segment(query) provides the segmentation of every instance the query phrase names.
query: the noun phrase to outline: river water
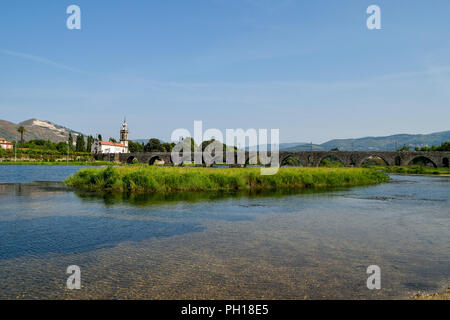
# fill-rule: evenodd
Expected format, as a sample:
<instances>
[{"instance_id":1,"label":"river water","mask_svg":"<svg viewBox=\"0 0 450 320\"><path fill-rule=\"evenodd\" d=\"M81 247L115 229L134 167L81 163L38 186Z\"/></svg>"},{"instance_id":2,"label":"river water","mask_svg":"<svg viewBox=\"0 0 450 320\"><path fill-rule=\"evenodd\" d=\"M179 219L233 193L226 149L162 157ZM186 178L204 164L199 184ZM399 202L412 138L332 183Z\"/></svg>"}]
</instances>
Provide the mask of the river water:
<instances>
[{"instance_id":1,"label":"river water","mask_svg":"<svg viewBox=\"0 0 450 320\"><path fill-rule=\"evenodd\" d=\"M75 166L0 166L0 299L69 299L73 298L116 299L352 299L408 298L419 291L431 292L443 290L450 282L450 178L429 176L392 176L391 182L382 185L286 194L190 194L140 197L104 196L75 192L59 182L80 168ZM68 291L66 269L70 265L80 266L82 289ZM378 265L381 270L381 290L368 290L366 283L369 276L366 272L369 265Z\"/></svg>"}]
</instances>

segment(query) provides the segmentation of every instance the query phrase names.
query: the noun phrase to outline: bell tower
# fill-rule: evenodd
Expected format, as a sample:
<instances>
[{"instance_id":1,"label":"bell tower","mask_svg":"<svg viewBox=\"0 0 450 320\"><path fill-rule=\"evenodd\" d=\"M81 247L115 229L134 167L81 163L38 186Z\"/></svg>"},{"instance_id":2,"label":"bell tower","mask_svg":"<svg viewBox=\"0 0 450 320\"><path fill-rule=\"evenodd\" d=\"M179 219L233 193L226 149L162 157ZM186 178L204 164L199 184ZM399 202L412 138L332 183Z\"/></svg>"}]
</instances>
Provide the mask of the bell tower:
<instances>
[{"instance_id":1,"label":"bell tower","mask_svg":"<svg viewBox=\"0 0 450 320\"><path fill-rule=\"evenodd\" d=\"M127 151L128 153L128 130L126 120L126 118L125 117L122 125L122 129L120 131L120 143L121 143L126 146Z\"/></svg>"}]
</instances>

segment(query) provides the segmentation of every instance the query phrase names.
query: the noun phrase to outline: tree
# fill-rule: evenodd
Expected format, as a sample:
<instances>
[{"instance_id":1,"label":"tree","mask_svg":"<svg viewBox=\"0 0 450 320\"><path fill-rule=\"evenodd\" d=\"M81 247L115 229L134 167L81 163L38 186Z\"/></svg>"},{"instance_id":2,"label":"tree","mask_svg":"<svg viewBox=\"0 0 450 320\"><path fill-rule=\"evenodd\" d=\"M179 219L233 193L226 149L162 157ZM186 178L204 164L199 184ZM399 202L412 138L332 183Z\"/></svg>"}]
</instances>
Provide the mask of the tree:
<instances>
[{"instance_id":1,"label":"tree","mask_svg":"<svg viewBox=\"0 0 450 320\"><path fill-rule=\"evenodd\" d=\"M437 147L436 150L437 151L450 151L450 141L447 141L443 143L442 142L441 146Z\"/></svg>"},{"instance_id":2,"label":"tree","mask_svg":"<svg viewBox=\"0 0 450 320\"><path fill-rule=\"evenodd\" d=\"M159 139L155 138L151 138L145 146L144 149L145 152L164 152L164 150Z\"/></svg>"},{"instance_id":3,"label":"tree","mask_svg":"<svg viewBox=\"0 0 450 320\"><path fill-rule=\"evenodd\" d=\"M144 145L137 142L132 141L128 141L128 144L129 152L135 153L138 152L143 152L144 150Z\"/></svg>"},{"instance_id":4,"label":"tree","mask_svg":"<svg viewBox=\"0 0 450 320\"><path fill-rule=\"evenodd\" d=\"M86 151L85 142L84 136L81 134L79 135L77 135L76 142L76 151L79 152L84 152Z\"/></svg>"},{"instance_id":5,"label":"tree","mask_svg":"<svg viewBox=\"0 0 450 320\"><path fill-rule=\"evenodd\" d=\"M87 138L87 143L86 150L87 152L91 152L92 145L94 141L94 139L90 134Z\"/></svg>"},{"instance_id":6,"label":"tree","mask_svg":"<svg viewBox=\"0 0 450 320\"><path fill-rule=\"evenodd\" d=\"M116 143L117 143L116 139L115 139L111 137L109 138L109 142Z\"/></svg>"},{"instance_id":7,"label":"tree","mask_svg":"<svg viewBox=\"0 0 450 320\"><path fill-rule=\"evenodd\" d=\"M440 146L432 146L430 147L426 146L421 148L420 151L450 151L450 141L445 141L447 142L443 142Z\"/></svg>"},{"instance_id":8,"label":"tree","mask_svg":"<svg viewBox=\"0 0 450 320\"><path fill-rule=\"evenodd\" d=\"M214 139L209 139L211 140L203 141L200 146L200 147L202 151L205 151L206 147L212 143L215 142L219 142L219 143L221 142ZM237 148L235 147L230 147L225 144L221 143L223 147L223 152L225 153L229 151L237 151Z\"/></svg>"},{"instance_id":9,"label":"tree","mask_svg":"<svg viewBox=\"0 0 450 320\"><path fill-rule=\"evenodd\" d=\"M73 137L71 133L69 133L68 143L69 145L69 150L73 150Z\"/></svg>"},{"instance_id":10,"label":"tree","mask_svg":"<svg viewBox=\"0 0 450 320\"><path fill-rule=\"evenodd\" d=\"M206 147L215 141L215 139L210 139L212 140L203 141L200 146L201 150L204 151L205 151Z\"/></svg>"},{"instance_id":11,"label":"tree","mask_svg":"<svg viewBox=\"0 0 450 320\"><path fill-rule=\"evenodd\" d=\"M63 153L67 153L67 144L64 142L59 142L56 146L56 148L59 152L65 154Z\"/></svg>"},{"instance_id":12,"label":"tree","mask_svg":"<svg viewBox=\"0 0 450 320\"><path fill-rule=\"evenodd\" d=\"M98 134L97 138L99 141L103 141L102 136L101 134Z\"/></svg>"},{"instance_id":13,"label":"tree","mask_svg":"<svg viewBox=\"0 0 450 320\"><path fill-rule=\"evenodd\" d=\"M175 145L175 143L171 143L165 142L166 143L162 143L161 145L164 152L171 152L173 148Z\"/></svg>"},{"instance_id":14,"label":"tree","mask_svg":"<svg viewBox=\"0 0 450 320\"><path fill-rule=\"evenodd\" d=\"M402 147L397 150L398 151L410 151L410 149L405 143Z\"/></svg>"},{"instance_id":15,"label":"tree","mask_svg":"<svg viewBox=\"0 0 450 320\"><path fill-rule=\"evenodd\" d=\"M21 126L16 130L20 133L21 137L20 140L21 142L21 144L22 146L24 141L23 138L24 133L28 130L25 129L25 127Z\"/></svg>"}]
</instances>

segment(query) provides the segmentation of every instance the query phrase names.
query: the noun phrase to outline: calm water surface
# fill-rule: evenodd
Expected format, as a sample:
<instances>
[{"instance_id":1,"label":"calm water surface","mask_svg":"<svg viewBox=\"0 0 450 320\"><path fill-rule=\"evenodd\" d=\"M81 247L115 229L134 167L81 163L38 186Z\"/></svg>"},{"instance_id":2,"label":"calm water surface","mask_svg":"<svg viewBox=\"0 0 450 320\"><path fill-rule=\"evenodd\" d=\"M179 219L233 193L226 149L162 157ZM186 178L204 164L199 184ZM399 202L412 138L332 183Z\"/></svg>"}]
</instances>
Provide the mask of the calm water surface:
<instances>
[{"instance_id":1,"label":"calm water surface","mask_svg":"<svg viewBox=\"0 0 450 320\"><path fill-rule=\"evenodd\" d=\"M0 299L35 298L230 299L236 298L251 299L315 299L406 298L420 291L439 291L450 284L450 177L393 176L390 183L374 186L343 189L314 193L249 195L191 194L135 197L111 196L99 197L91 194L75 192L58 183L79 168L75 166L0 166ZM67 265L79 265L82 272L82 290L69 291L65 287ZM380 266L382 274L382 290L371 291L366 288L367 267L374 264Z\"/></svg>"}]
</instances>

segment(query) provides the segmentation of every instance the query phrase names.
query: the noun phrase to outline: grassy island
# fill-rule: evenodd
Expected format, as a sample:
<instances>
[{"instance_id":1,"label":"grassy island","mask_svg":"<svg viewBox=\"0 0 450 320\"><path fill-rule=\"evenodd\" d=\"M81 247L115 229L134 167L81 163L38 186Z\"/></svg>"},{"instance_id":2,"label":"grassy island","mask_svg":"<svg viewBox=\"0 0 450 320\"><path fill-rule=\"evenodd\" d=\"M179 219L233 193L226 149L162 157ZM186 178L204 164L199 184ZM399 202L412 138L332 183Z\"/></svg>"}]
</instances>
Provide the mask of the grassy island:
<instances>
[{"instance_id":1,"label":"grassy island","mask_svg":"<svg viewBox=\"0 0 450 320\"><path fill-rule=\"evenodd\" d=\"M337 187L363 185L367 185L387 182L389 179L387 175L377 170L361 168L281 168L276 175L268 176L261 175L259 168L241 168L231 169L168 167L139 166L131 165L132 166L97 168L87 168L81 169L65 181L66 185L82 190L105 192L132 193L164 193L186 191L222 191L245 190L252 191L263 190L288 189L323 187Z\"/></svg>"}]
</instances>

